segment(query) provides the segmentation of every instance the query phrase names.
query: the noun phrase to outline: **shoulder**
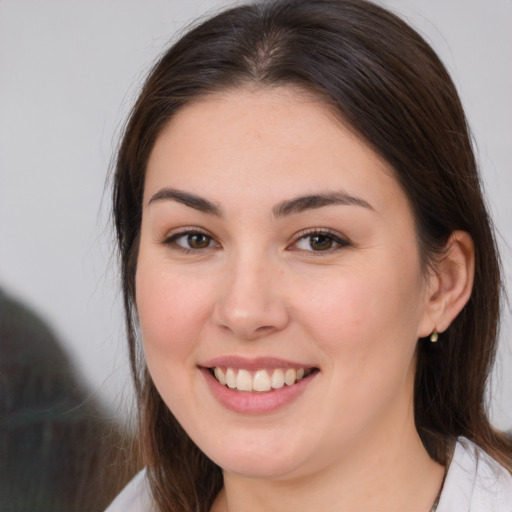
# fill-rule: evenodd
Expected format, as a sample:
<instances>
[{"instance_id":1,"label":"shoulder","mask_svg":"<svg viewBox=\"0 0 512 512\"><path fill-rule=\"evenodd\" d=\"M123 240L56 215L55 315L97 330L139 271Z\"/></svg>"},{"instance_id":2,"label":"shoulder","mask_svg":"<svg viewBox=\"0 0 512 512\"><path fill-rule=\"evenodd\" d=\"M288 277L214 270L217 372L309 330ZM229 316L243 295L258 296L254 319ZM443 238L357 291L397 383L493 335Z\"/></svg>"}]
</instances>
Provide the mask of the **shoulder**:
<instances>
[{"instance_id":1,"label":"shoulder","mask_svg":"<svg viewBox=\"0 0 512 512\"><path fill-rule=\"evenodd\" d=\"M155 512L152 502L149 486L146 476L146 471L144 468L136 475L132 479L104 512Z\"/></svg>"},{"instance_id":2,"label":"shoulder","mask_svg":"<svg viewBox=\"0 0 512 512\"><path fill-rule=\"evenodd\" d=\"M437 512L465 511L470 512L512 512L512 475L502 466L472 442L464 438L460 438L456 444L454 454L447 473Z\"/></svg>"}]
</instances>

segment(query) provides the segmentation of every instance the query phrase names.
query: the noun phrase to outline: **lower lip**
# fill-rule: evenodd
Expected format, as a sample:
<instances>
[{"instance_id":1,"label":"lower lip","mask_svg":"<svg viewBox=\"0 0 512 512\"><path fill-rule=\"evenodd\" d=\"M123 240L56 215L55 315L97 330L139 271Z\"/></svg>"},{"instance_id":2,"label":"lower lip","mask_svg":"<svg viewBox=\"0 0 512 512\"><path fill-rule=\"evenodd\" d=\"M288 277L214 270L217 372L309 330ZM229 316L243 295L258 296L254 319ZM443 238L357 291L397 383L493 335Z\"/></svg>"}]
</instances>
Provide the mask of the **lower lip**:
<instances>
[{"instance_id":1,"label":"lower lip","mask_svg":"<svg viewBox=\"0 0 512 512\"><path fill-rule=\"evenodd\" d=\"M233 390L219 383L206 368L200 368L213 394L220 403L226 408L238 413L253 414L263 414L273 412L285 406L294 401L297 397L303 393L306 388L312 381L318 372L313 373L291 386L286 385L279 389L263 393L256 393Z\"/></svg>"}]
</instances>

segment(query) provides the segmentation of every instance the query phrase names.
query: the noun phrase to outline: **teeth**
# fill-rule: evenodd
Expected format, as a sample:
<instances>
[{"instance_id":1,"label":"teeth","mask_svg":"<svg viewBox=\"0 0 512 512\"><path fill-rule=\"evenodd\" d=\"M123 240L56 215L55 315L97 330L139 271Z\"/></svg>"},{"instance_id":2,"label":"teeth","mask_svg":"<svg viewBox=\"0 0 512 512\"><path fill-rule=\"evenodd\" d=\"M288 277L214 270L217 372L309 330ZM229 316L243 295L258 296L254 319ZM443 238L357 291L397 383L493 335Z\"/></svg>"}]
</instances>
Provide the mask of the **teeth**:
<instances>
[{"instance_id":1,"label":"teeth","mask_svg":"<svg viewBox=\"0 0 512 512\"><path fill-rule=\"evenodd\" d=\"M223 371L220 367L216 367L214 370L214 374L216 378L222 385L226 385L226 377Z\"/></svg>"},{"instance_id":2,"label":"teeth","mask_svg":"<svg viewBox=\"0 0 512 512\"><path fill-rule=\"evenodd\" d=\"M285 377L285 383L289 386L293 385L295 382L297 377L297 373L295 369L290 368L286 370Z\"/></svg>"},{"instance_id":3,"label":"teeth","mask_svg":"<svg viewBox=\"0 0 512 512\"><path fill-rule=\"evenodd\" d=\"M283 370L279 369L275 369L272 375L271 381L271 385L273 389L279 389L283 387L285 383L285 379Z\"/></svg>"},{"instance_id":4,"label":"teeth","mask_svg":"<svg viewBox=\"0 0 512 512\"><path fill-rule=\"evenodd\" d=\"M232 368L228 368L225 375L226 379L226 383L228 387L232 389L236 388L236 376L235 372Z\"/></svg>"},{"instance_id":5,"label":"teeth","mask_svg":"<svg viewBox=\"0 0 512 512\"><path fill-rule=\"evenodd\" d=\"M241 391L252 391L253 387L252 378L251 374L246 370L241 369L238 373L236 380L236 388Z\"/></svg>"},{"instance_id":6,"label":"teeth","mask_svg":"<svg viewBox=\"0 0 512 512\"><path fill-rule=\"evenodd\" d=\"M269 371L262 369L252 373L244 369L237 370L232 368L227 368L224 370L220 367L214 367L213 372L215 377L222 385L226 385L231 389L236 389L240 391L247 391L268 392L274 389L280 389L285 385L290 386L301 380L310 373L304 368L295 369L291 368L283 369L279 368Z\"/></svg>"},{"instance_id":7,"label":"teeth","mask_svg":"<svg viewBox=\"0 0 512 512\"><path fill-rule=\"evenodd\" d=\"M254 374L252 386L253 390L261 392L271 391L270 390L272 387L270 378L266 370L259 370Z\"/></svg>"}]
</instances>

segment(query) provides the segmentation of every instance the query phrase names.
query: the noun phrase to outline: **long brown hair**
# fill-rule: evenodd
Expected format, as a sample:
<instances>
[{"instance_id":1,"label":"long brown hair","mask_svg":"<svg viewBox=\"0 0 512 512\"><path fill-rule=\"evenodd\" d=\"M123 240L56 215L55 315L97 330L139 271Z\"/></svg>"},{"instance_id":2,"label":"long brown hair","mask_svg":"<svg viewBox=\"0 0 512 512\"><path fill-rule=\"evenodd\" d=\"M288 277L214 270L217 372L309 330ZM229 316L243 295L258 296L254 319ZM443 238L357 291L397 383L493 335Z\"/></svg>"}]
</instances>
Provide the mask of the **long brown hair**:
<instances>
[{"instance_id":1,"label":"long brown hair","mask_svg":"<svg viewBox=\"0 0 512 512\"><path fill-rule=\"evenodd\" d=\"M407 194L414 213L422 262L427 272L454 230L466 230L474 240L477 257L472 297L436 345L419 340L415 396L416 427L431 458L445 464L448 448L459 435L470 439L512 469L512 449L507 439L490 427L484 399L487 379L495 357L501 288L500 267L492 227L486 210L466 119L455 88L442 63L424 39L397 16L366 0L274 0L236 7L219 14L190 30L164 54L151 72L132 111L119 150L114 178L113 198L132 368L138 394L141 438L154 498L161 511L207 511L222 485L222 471L197 448L172 415L156 391L137 345L134 278L136 270L145 172L148 157L161 130L182 106L213 91L250 85L265 88L290 85L316 93L347 124L393 167L396 177Z\"/></svg>"}]
</instances>

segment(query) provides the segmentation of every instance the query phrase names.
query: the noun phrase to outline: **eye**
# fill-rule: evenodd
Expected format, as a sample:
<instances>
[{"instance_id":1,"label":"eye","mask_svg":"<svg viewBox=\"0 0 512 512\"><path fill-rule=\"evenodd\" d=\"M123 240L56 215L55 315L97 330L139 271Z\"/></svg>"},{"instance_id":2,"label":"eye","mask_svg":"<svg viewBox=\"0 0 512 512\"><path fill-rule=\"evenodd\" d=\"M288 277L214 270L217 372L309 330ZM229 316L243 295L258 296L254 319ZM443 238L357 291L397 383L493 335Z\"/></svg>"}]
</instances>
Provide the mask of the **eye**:
<instances>
[{"instance_id":1,"label":"eye","mask_svg":"<svg viewBox=\"0 0 512 512\"><path fill-rule=\"evenodd\" d=\"M175 246L186 251L193 251L202 250L214 247L218 247L218 245L210 235L200 231L187 231L174 234L167 238L163 243L166 245Z\"/></svg>"},{"instance_id":2,"label":"eye","mask_svg":"<svg viewBox=\"0 0 512 512\"><path fill-rule=\"evenodd\" d=\"M338 236L333 233L324 231L315 231L302 236L293 244L292 249L296 249L304 251L325 252L336 250L351 245L347 241Z\"/></svg>"}]
</instances>

